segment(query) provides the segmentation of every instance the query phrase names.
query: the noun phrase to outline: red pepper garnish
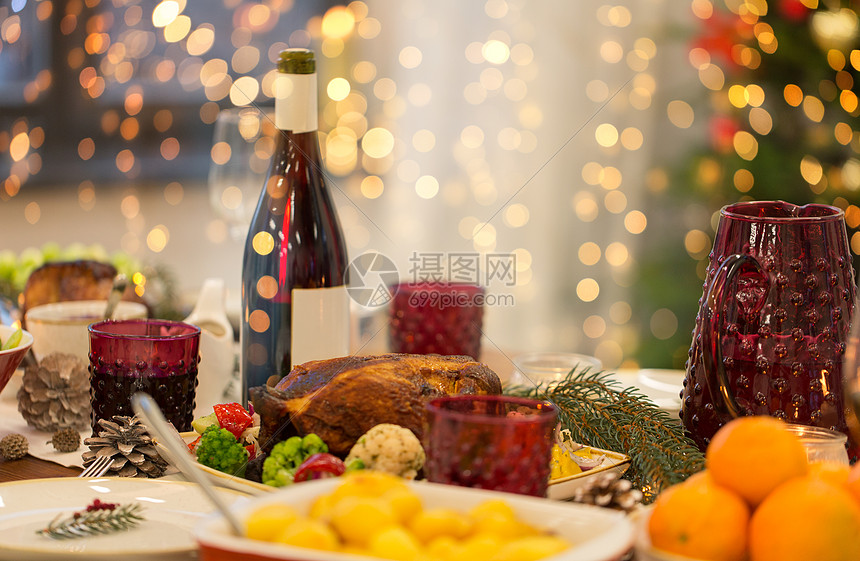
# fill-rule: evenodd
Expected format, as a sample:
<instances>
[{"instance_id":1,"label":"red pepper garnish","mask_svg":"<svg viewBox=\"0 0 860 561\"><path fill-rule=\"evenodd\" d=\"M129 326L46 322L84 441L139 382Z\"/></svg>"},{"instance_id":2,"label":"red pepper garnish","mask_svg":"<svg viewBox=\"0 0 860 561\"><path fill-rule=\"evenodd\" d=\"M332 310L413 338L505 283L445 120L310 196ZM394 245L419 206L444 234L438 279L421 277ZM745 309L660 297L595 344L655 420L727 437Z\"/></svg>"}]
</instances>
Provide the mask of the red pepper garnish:
<instances>
[{"instance_id":1,"label":"red pepper garnish","mask_svg":"<svg viewBox=\"0 0 860 561\"><path fill-rule=\"evenodd\" d=\"M294 476L294 481L298 482L339 476L343 474L346 470L344 462L332 454L324 453L318 453L310 456L298 467Z\"/></svg>"},{"instance_id":2,"label":"red pepper garnish","mask_svg":"<svg viewBox=\"0 0 860 561\"><path fill-rule=\"evenodd\" d=\"M214 405L214 411L220 427L226 429L234 435L237 439L241 440L242 433L252 424L253 420L250 414L239 403L230 403L226 404L218 404Z\"/></svg>"},{"instance_id":3,"label":"red pepper garnish","mask_svg":"<svg viewBox=\"0 0 860 561\"><path fill-rule=\"evenodd\" d=\"M255 459L256 455L256 447L254 444L250 444L245 446L245 449L248 451L249 455L248 460L252 460Z\"/></svg>"},{"instance_id":4,"label":"red pepper garnish","mask_svg":"<svg viewBox=\"0 0 860 561\"><path fill-rule=\"evenodd\" d=\"M193 441L187 444L187 445L189 449L192 453L196 454L196 449L202 437L202 435L200 435Z\"/></svg>"}]
</instances>

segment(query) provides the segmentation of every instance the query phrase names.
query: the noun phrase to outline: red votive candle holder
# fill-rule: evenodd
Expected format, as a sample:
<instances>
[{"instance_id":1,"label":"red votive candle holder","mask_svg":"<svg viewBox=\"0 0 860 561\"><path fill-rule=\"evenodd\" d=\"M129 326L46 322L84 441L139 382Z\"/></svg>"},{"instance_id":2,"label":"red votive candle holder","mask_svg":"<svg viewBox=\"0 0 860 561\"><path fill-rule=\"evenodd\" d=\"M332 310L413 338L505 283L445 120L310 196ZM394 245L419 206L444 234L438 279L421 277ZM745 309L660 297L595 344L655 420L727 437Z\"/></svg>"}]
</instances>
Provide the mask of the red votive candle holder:
<instances>
[{"instance_id":1,"label":"red votive candle holder","mask_svg":"<svg viewBox=\"0 0 860 561\"><path fill-rule=\"evenodd\" d=\"M393 295L389 310L390 319L389 340L391 351L397 353L464 355L479 360L482 329L484 294L483 287L471 284L439 282L398 283L389 289Z\"/></svg>"},{"instance_id":2,"label":"red votive candle holder","mask_svg":"<svg viewBox=\"0 0 860 561\"><path fill-rule=\"evenodd\" d=\"M108 320L89 325L91 388L90 392L92 408L91 421L94 434L101 430L97 422L101 419L110 420L113 415L134 416L130 398L137 392L144 392L151 395L163 412L166 419L180 432L191 430L195 400L198 370L200 329L193 325L174 321L150 319Z\"/></svg>"},{"instance_id":3,"label":"red votive candle holder","mask_svg":"<svg viewBox=\"0 0 860 561\"><path fill-rule=\"evenodd\" d=\"M541 497L545 497L550 474L551 453L557 419L557 408L550 402L516 397L461 395L434 399L428 403L424 439L426 453L425 474L429 481L454 485L487 489Z\"/></svg>"}]
</instances>

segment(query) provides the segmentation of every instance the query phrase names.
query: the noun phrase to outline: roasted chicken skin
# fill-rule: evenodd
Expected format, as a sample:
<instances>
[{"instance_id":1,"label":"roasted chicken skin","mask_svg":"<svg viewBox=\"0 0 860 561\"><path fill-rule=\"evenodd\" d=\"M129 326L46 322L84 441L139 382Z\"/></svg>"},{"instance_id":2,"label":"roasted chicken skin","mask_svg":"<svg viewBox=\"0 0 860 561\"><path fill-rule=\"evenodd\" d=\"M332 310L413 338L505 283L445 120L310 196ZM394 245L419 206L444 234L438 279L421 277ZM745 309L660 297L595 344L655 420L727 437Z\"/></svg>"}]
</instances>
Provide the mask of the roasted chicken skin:
<instances>
[{"instance_id":1,"label":"roasted chicken skin","mask_svg":"<svg viewBox=\"0 0 860 561\"><path fill-rule=\"evenodd\" d=\"M327 444L331 452L337 455L346 455L359 437L371 428L382 423L396 424L412 430L420 439L424 429L425 403L436 397L461 394L501 394L501 384L497 375L486 366L466 356L386 354L373 356L344 357L310 362L297 366L274 387L260 386L250 390L255 411L261 415L260 442L266 452L277 442L296 434L317 433Z\"/></svg>"}]
</instances>

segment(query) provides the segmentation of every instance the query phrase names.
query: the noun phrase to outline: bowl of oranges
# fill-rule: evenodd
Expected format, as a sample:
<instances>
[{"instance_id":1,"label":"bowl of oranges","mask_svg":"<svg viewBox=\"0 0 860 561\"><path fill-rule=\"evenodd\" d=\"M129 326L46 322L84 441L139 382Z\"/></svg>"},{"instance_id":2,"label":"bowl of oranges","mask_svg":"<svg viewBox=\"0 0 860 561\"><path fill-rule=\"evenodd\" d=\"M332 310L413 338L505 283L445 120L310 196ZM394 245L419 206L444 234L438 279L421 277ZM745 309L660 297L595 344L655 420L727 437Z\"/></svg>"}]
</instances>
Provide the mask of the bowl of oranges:
<instances>
[{"instance_id":1,"label":"bowl of oranges","mask_svg":"<svg viewBox=\"0 0 860 561\"><path fill-rule=\"evenodd\" d=\"M852 468L842 461L810 461L802 440L781 421L764 416L738 418L726 424L713 437L706 452L705 470L663 491L652 506L636 514L636 561L681 561L698 560L721 561L831 561L860 559L860 465Z\"/></svg>"},{"instance_id":2,"label":"bowl of oranges","mask_svg":"<svg viewBox=\"0 0 860 561\"><path fill-rule=\"evenodd\" d=\"M233 535L223 517L214 516L200 524L196 530L200 561L358 561L374 559L395 559L413 561L537 561L620 561L633 546L633 525L623 512L514 494L407 480L379 472L359 471L340 477L307 482L253 498L233 509L243 528L243 536Z\"/></svg>"}]
</instances>

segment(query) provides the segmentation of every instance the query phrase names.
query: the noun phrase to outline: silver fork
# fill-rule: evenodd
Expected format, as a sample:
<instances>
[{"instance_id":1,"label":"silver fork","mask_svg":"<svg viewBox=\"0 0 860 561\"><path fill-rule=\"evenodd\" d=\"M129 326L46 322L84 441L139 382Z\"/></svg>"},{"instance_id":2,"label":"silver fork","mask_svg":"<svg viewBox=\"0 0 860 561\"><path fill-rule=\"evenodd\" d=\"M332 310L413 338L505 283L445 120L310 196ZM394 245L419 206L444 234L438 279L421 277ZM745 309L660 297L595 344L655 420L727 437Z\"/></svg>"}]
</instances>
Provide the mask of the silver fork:
<instances>
[{"instance_id":1,"label":"silver fork","mask_svg":"<svg viewBox=\"0 0 860 561\"><path fill-rule=\"evenodd\" d=\"M113 462L113 458L109 456L99 456L91 464L84 469L78 477L83 478L88 478L99 477L105 474L111 466Z\"/></svg>"}]
</instances>

